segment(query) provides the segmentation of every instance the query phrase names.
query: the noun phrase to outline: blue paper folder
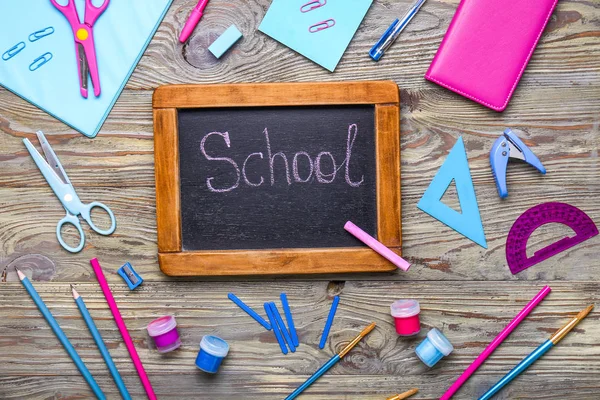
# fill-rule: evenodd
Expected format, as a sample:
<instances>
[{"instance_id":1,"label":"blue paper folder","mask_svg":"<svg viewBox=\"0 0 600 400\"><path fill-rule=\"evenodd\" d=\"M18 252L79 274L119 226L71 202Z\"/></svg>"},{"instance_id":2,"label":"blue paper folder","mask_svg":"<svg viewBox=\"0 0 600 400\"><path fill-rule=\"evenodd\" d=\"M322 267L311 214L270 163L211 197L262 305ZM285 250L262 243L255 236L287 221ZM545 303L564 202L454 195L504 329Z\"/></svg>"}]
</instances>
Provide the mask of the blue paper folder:
<instances>
[{"instance_id":1,"label":"blue paper folder","mask_svg":"<svg viewBox=\"0 0 600 400\"><path fill-rule=\"evenodd\" d=\"M9 60L0 59L0 84L88 137L93 137L97 134L158 27L173 0L112 0L107 8L93 26L102 94L98 98L94 97L93 90L89 90L88 99L83 98L80 93L73 35L71 28L65 17L47 0L1 0L0 5L0 55L21 41L25 43L25 48ZM48 52L52 53L52 59L35 71L30 71L29 66L36 58ZM55 33L33 42L28 41L29 34L51 26ZM75 0L82 21L85 8L85 0ZM91 80L88 80L88 89L91 89Z\"/></svg>"}]
</instances>

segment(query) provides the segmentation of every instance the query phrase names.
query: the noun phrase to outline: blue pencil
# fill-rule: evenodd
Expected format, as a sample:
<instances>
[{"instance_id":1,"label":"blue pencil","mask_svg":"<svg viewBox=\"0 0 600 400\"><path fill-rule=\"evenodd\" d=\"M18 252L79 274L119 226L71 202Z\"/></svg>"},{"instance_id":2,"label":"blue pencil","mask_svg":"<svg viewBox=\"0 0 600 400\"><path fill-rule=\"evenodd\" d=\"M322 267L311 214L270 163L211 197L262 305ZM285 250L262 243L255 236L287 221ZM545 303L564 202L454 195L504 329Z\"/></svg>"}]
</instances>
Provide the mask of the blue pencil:
<instances>
[{"instance_id":1,"label":"blue pencil","mask_svg":"<svg viewBox=\"0 0 600 400\"><path fill-rule=\"evenodd\" d=\"M339 296L335 296L327 319L319 346L320 349L324 349L328 335L337 309L338 304L340 299Z\"/></svg>"},{"instance_id":2,"label":"blue pencil","mask_svg":"<svg viewBox=\"0 0 600 400\"><path fill-rule=\"evenodd\" d=\"M284 338L288 345L291 352L295 352L296 348L291 338L279 312L274 302L270 302L269 304L271 308L274 318ZM276 328L274 325L274 329Z\"/></svg>"},{"instance_id":3,"label":"blue pencil","mask_svg":"<svg viewBox=\"0 0 600 400\"><path fill-rule=\"evenodd\" d=\"M277 324L271 308L269 303L265 301L264 306L264 308L274 332L276 338L279 344L281 350L283 354L288 354L288 351L280 331L277 327Z\"/></svg>"},{"instance_id":4,"label":"blue pencil","mask_svg":"<svg viewBox=\"0 0 600 400\"><path fill-rule=\"evenodd\" d=\"M67 352L89 385L95 395L98 399L105 400L105 396L80 357L60 327L33 286L27 277L19 270L15 268L20 280L34 302Z\"/></svg>"},{"instance_id":5,"label":"blue pencil","mask_svg":"<svg viewBox=\"0 0 600 400\"><path fill-rule=\"evenodd\" d=\"M228 293L228 298L241 308L244 311L266 329L271 331L271 324L265 321L261 316L248 306L236 296L232 293Z\"/></svg>"},{"instance_id":6,"label":"blue pencil","mask_svg":"<svg viewBox=\"0 0 600 400\"><path fill-rule=\"evenodd\" d=\"M73 286L71 285L73 297L88 328L108 368L123 399L127 400L131 400L131 397L121 377L99 332L83 300Z\"/></svg>"},{"instance_id":7,"label":"blue pencil","mask_svg":"<svg viewBox=\"0 0 600 400\"><path fill-rule=\"evenodd\" d=\"M299 341L297 333L289 305L287 298L286 293L281 293L280 297L290 332L290 333L294 346L299 347Z\"/></svg>"},{"instance_id":8,"label":"blue pencil","mask_svg":"<svg viewBox=\"0 0 600 400\"><path fill-rule=\"evenodd\" d=\"M590 305L576 316L564 326L555 333L547 340L525 358L482 396L477 400L487 400L494 396L499 391L524 371L532 364L558 343L563 338L582 320L587 316L594 306Z\"/></svg>"}]
</instances>

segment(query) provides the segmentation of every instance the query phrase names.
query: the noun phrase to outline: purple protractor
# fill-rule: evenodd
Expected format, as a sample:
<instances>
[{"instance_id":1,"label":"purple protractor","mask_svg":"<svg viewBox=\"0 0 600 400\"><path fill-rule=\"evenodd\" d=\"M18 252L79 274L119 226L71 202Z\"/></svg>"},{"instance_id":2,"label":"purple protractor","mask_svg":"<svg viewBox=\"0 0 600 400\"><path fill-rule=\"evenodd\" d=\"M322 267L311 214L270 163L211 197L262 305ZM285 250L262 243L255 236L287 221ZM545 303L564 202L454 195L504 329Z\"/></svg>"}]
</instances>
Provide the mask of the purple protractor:
<instances>
[{"instance_id":1,"label":"purple protractor","mask_svg":"<svg viewBox=\"0 0 600 400\"><path fill-rule=\"evenodd\" d=\"M576 245L594 236L598 235L599 231L589 216L579 209L566 203L554 202L548 202L533 207L521 215L514 223L508 235L506 246L506 257L511 273L515 274ZM549 223L559 223L569 226L575 233L575 237L565 237L550 245L537 251L532 257L527 258L527 242L532 233L539 227Z\"/></svg>"}]
</instances>

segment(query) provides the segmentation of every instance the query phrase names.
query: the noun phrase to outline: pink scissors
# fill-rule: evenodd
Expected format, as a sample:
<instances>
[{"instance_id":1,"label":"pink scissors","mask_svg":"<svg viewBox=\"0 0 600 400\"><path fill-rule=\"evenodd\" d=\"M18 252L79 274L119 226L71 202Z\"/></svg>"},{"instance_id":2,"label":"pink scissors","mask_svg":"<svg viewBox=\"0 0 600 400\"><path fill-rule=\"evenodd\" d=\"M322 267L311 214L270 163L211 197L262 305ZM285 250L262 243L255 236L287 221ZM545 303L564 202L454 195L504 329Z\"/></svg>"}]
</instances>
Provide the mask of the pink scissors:
<instances>
[{"instance_id":1,"label":"pink scissors","mask_svg":"<svg viewBox=\"0 0 600 400\"><path fill-rule=\"evenodd\" d=\"M103 4L99 7L95 7L91 0L85 0L85 7L84 22L81 24L74 0L69 0L65 6L60 5L56 0L50 0L53 5L64 15L70 24L74 35L76 55L78 66L80 89L81 94L84 98L88 98L88 72L91 77L92 85L94 89L94 94L97 98L101 92L96 54L92 28L95 22L108 6L110 0L104 0Z\"/></svg>"}]
</instances>

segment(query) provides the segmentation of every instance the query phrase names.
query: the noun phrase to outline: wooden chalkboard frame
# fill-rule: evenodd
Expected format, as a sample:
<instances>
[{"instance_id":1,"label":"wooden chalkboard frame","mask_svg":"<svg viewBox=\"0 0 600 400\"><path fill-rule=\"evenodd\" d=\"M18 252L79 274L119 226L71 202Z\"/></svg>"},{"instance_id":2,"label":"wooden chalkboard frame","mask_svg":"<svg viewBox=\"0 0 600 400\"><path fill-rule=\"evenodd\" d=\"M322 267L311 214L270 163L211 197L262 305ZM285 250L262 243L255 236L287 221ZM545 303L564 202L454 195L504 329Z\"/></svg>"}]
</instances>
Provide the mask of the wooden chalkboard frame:
<instances>
[{"instance_id":1,"label":"wooden chalkboard frame","mask_svg":"<svg viewBox=\"0 0 600 400\"><path fill-rule=\"evenodd\" d=\"M377 239L401 256L400 129L399 89L394 81L373 81L368 82L288 83L193 85L168 85L157 88L153 96L157 227L158 235L158 258L161 270L169 276L196 276L312 274L394 271L397 267L367 247L294 249L183 251L182 247L178 131L178 109L193 108L300 106L374 105L375 126L377 213Z\"/></svg>"}]
</instances>

